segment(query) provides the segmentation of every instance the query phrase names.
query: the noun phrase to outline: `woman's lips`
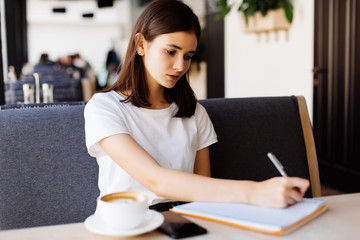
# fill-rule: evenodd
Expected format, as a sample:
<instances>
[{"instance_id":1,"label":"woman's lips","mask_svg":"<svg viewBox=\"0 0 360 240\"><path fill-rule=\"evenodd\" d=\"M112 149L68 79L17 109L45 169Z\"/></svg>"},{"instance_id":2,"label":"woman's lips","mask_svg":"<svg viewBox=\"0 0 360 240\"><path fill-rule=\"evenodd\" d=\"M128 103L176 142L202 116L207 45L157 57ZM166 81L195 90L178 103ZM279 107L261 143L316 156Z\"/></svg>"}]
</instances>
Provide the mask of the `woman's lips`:
<instances>
[{"instance_id":1,"label":"woman's lips","mask_svg":"<svg viewBox=\"0 0 360 240\"><path fill-rule=\"evenodd\" d=\"M179 77L178 75L171 75L169 74L167 75L170 80L176 81L180 78Z\"/></svg>"}]
</instances>

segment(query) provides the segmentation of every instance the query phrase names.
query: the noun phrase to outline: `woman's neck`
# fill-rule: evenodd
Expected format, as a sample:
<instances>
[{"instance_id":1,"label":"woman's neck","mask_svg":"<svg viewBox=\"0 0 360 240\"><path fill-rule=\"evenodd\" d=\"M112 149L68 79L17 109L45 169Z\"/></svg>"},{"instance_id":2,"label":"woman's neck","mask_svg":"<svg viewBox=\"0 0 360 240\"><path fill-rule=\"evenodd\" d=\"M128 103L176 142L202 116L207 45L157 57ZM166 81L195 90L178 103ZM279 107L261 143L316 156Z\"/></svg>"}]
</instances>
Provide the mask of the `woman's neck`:
<instances>
[{"instance_id":1,"label":"woman's neck","mask_svg":"<svg viewBox=\"0 0 360 240\"><path fill-rule=\"evenodd\" d=\"M160 86L154 89L149 88L149 96L148 100L151 105L151 106L147 108L151 109L161 109L169 107L172 104L165 99L164 92L164 87Z\"/></svg>"},{"instance_id":2,"label":"woman's neck","mask_svg":"<svg viewBox=\"0 0 360 240\"><path fill-rule=\"evenodd\" d=\"M164 92L164 87L158 84L148 84L149 88L149 96L148 100L151 105L151 106L147 108L154 109L160 109L169 107L171 103L170 103L165 99Z\"/></svg>"},{"instance_id":3,"label":"woman's neck","mask_svg":"<svg viewBox=\"0 0 360 240\"><path fill-rule=\"evenodd\" d=\"M165 90L163 86L156 84L158 85L149 86L148 90L149 90L148 102L152 105L150 107L146 107L144 108L153 109L163 109L168 107L172 104L170 103L169 103L165 97L164 93L164 89ZM126 90L122 91L118 90L117 92L123 97L125 98L131 95L131 90Z\"/></svg>"}]
</instances>

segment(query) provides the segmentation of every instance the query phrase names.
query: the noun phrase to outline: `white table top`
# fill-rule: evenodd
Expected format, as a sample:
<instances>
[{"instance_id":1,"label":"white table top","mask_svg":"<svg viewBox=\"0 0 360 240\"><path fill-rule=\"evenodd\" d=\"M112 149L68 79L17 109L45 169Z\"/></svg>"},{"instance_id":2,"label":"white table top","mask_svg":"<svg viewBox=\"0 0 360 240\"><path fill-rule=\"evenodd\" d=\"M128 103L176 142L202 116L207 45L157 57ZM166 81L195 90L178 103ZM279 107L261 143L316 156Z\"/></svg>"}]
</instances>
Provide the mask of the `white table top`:
<instances>
[{"instance_id":1,"label":"white table top","mask_svg":"<svg viewBox=\"0 0 360 240\"><path fill-rule=\"evenodd\" d=\"M250 231L210 221L188 217L190 219L208 230L208 234L190 238L191 240L208 239L212 240L227 239L239 239L243 240L252 239L279 239L284 240L289 239L293 240L300 239L348 239L360 239L360 193L348 194L324 197L327 202L328 210L324 213L306 224L284 236L277 236ZM0 239L3 240L64 240L95 240L118 239L94 234L86 230L83 223L70 224L40 227L12 230L0 231ZM132 240L143 239L155 239L153 240L172 239L156 231L151 232L131 238Z\"/></svg>"}]
</instances>

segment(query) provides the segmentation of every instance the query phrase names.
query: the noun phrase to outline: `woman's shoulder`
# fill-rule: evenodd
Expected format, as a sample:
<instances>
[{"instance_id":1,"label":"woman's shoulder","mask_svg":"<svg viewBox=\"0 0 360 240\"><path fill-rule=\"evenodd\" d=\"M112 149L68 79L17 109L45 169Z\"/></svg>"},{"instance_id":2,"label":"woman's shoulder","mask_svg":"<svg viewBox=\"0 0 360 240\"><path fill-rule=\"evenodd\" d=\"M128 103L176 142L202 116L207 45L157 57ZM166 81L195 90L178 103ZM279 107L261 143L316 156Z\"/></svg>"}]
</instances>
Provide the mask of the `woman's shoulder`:
<instances>
[{"instance_id":1,"label":"woman's shoulder","mask_svg":"<svg viewBox=\"0 0 360 240\"><path fill-rule=\"evenodd\" d=\"M204 106L199 103L200 102L196 102L195 116L199 115L203 115L204 113L208 113L207 112Z\"/></svg>"},{"instance_id":2,"label":"woman's shoulder","mask_svg":"<svg viewBox=\"0 0 360 240\"><path fill-rule=\"evenodd\" d=\"M95 93L92 97L88 102L85 107L85 111L89 111L92 109L105 109L112 108L116 106L118 106L122 104L123 97L120 96L120 95L113 91L109 91L111 92L103 92Z\"/></svg>"},{"instance_id":3,"label":"woman's shoulder","mask_svg":"<svg viewBox=\"0 0 360 240\"><path fill-rule=\"evenodd\" d=\"M108 91L110 92L103 92L95 93L92 97L88 102L87 105L91 105L102 104L113 102L121 102L122 99L123 101L123 97L113 91Z\"/></svg>"},{"instance_id":4,"label":"woman's shoulder","mask_svg":"<svg viewBox=\"0 0 360 240\"><path fill-rule=\"evenodd\" d=\"M193 116L195 119L197 123L198 124L202 124L204 120L205 121L208 117L209 119L209 117L205 108L205 107L198 102L197 101L196 106L195 112Z\"/></svg>"}]
</instances>

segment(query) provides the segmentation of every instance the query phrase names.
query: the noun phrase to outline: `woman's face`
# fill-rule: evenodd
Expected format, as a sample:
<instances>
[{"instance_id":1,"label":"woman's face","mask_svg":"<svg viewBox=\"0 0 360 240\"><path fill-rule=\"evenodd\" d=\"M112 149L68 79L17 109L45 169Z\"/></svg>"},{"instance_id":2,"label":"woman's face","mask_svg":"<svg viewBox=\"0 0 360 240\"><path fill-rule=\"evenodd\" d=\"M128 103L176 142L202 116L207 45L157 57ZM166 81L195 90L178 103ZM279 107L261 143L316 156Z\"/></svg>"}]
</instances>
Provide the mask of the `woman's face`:
<instances>
[{"instance_id":1,"label":"woman's face","mask_svg":"<svg viewBox=\"0 0 360 240\"><path fill-rule=\"evenodd\" d=\"M191 58L194 54L197 46L197 39L195 34L191 32L175 32L166 34L158 35L153 41L149 42L143 39L143 61L145 69L146 78L149 88L155 88L161 86L166 88L170 88L174 87L178 80L185 74L189 67L191 62Z\"/></svg>"}]
</instances>

